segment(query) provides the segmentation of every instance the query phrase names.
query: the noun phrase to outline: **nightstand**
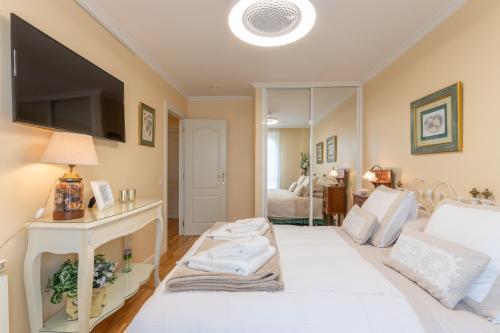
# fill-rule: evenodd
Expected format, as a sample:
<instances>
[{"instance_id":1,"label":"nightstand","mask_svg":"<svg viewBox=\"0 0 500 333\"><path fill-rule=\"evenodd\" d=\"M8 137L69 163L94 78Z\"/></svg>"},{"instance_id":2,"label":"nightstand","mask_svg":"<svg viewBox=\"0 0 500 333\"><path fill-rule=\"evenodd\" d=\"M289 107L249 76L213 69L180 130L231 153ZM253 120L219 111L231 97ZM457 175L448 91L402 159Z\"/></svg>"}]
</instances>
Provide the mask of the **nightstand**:
<instances>
[{"instance_id":1,"label":"nightstand","mask_svg":"<svg viewBox=\"0 0 500 333\"><path fill-rule=\"evenodd\" d=\"M357 194L353 194L353 205L359 205L357 206L361 207L367 199L368 197L367 195Z\"/></svg>"},{"instance_id":2,"label":"nightstand","mask_svg":"<svg viewBox=\"0 0 500 333\"><path fill-rule=\"evenodd\" d=\"M323 189L323 211L325 216L327 220L327 224L331 225L334 219L333 217L337 215L337 225L340 226L340 216L345 217L347 208L346 192L346 188L343 186L324 186Z\"/></svg>"}]
</instances>

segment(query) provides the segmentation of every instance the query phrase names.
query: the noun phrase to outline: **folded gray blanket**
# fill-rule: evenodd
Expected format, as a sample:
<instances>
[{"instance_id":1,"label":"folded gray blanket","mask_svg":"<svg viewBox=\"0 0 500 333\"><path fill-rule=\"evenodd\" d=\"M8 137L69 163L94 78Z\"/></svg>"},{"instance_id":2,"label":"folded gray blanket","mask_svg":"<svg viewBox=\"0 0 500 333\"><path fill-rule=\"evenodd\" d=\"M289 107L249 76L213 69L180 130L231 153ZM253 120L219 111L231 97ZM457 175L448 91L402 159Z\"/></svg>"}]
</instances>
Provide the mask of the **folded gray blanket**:
<instances>
[{"instance_id":1,"label":"folded gray blanket","mask_svg":"<svg viewBox=\"0 0 500 333\"><path fill-rule=\"evenodd\" d=\"M221 291L240 292L263 291L280 291L284 289L283 279L281 275L279 257L279 250L276 245L273 228L271 227L264 236L268 237L270 244L276 248L277 252L266 264L253 274L248 276L241 276L219 273L206 272L188 268L186 264L177 265L172 272L166 283L168 291ZM196 251L195 254L201 251L204 251L225 241L217 240L207 237ZM216 223L211 230L218 228L225 223Z\"/></svg>"}]
</instances>

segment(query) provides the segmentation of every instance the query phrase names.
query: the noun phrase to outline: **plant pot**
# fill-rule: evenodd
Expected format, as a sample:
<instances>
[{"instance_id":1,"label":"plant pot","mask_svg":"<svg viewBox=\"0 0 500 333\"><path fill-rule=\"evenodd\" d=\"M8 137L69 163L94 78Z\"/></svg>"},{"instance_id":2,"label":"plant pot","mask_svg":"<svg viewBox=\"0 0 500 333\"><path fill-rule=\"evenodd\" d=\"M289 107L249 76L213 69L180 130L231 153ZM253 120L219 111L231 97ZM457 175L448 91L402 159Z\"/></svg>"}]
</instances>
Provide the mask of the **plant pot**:
<instances>
[{"instance_id":1,"label":"plant pot","mask_svg":"<svg viewBox=\"0 0 500 333\"><path fill-rule=\"evenodd\" d=\"M101 288L92 290L92 298L91 305L90 318L94 318L99 317L102 313L103 308L107 305L108 301L107 296L107 290L105 286ZM66 312L68 316L68 320L78 320L78 298L68 298L66 305Z\"/></svg>"}]
</instances>

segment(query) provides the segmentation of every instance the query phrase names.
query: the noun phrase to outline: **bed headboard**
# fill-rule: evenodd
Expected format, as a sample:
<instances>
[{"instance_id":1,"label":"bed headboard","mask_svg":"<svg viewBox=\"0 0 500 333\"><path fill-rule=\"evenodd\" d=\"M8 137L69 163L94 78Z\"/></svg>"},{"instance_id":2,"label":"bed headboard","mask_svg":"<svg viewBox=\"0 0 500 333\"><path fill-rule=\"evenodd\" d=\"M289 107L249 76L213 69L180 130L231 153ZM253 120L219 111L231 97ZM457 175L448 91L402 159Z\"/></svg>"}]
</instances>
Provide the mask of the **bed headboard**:
<instances>
[{"instance_id":1,"label":"bed headboard","mask_svg":"<svg viewBox=\"0 0 500 333\"><path fill-rule=\"evenodd\" d=\"M458 196L451 186L445 182L435 182L431 184L422 179L416 179L408 186L408 190L415 192L419 206L419 208L429 213L432 213L439 203L446 198L459 201L466 203L473 203L471 199ZM474 204L493 205L497 205L497 204L488 200L479 200Z\"/></svg>"}]
</instances>

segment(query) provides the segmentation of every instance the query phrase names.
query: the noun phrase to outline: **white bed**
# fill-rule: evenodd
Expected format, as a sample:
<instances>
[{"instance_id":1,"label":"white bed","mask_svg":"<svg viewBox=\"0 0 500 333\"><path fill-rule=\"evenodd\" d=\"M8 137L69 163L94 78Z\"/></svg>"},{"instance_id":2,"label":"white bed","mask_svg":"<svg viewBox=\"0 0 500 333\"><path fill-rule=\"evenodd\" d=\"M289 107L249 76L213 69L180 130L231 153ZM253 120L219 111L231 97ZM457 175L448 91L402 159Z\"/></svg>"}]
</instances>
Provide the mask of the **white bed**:
<instances>
[{"instance_id":1,"label":"white bed","mask_svg":"<svg viewBox=\"0 0 500 333\"><path fill-rule=\"evenodd\" d=\"M294 193L284 189L280 189L276 190L268 190L268 216L272 218L283 218L287 219L304 218L309 218L309 211L310 207L309 200L309 196L303 197L295 195ZM313 219L323 219L322 210L322 198L313 197Z\"/></svg>"},{"instance_id":2,"label":"white bed","mask_svg":"<svg viewBox=\"0 0 500 333\"><path fill-rule=\"evenodd\" d=\"M157 289L154 294L145 304L128 329L128 333L185 332L348 332L378 332L382 333L419 332L437 333L444 332L499 332L500 328L473 313L460 304L458 310L449 310L413 283L382 264L381 259L389 249L380 249L369 246L358 246L351 242L338 227L318 227L274 226L280 252L282 272L285 283L285 291L273 293L185 292L175 293L167 292L164 281ZM202 236L191 251L201 243Z\"/></svg>"}]
</instances>

